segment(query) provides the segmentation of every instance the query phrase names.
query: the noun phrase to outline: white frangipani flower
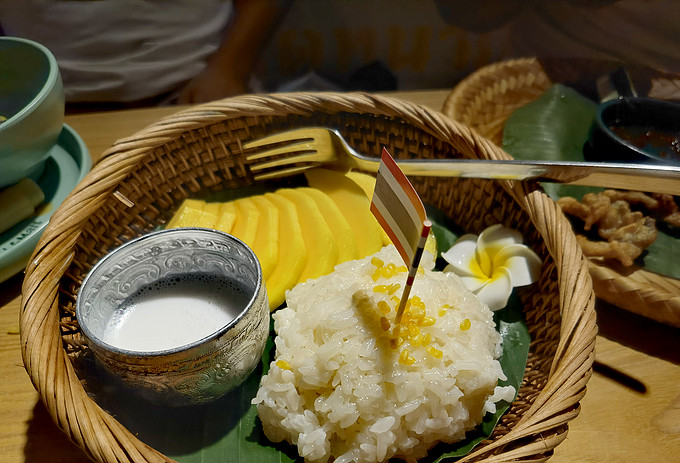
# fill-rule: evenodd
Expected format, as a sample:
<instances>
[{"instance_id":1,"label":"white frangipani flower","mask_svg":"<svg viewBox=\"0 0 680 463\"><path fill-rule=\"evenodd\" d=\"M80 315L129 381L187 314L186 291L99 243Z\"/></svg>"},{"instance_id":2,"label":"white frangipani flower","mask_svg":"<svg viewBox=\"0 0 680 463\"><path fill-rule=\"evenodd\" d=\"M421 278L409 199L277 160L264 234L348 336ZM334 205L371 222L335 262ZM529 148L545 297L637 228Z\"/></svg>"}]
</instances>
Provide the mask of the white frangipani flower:
<instances>
[{"instance_id":1,"label":"white frangipani flower","mask_svg":"<svg viewBox=\"0 0 680 463\"><path fill-rule=\"evenodd\" d=\"M512 291L513 287L528 285L536 281L540 275L541 260L532 250L522 243L522 237L519 232L497 224L487 228L479 236L468 234L461 236L450 249L441 255L449 264L443 271L453 272L460 276L466 286L494 311L505 307Z\"/></svg>"}]
</instances>

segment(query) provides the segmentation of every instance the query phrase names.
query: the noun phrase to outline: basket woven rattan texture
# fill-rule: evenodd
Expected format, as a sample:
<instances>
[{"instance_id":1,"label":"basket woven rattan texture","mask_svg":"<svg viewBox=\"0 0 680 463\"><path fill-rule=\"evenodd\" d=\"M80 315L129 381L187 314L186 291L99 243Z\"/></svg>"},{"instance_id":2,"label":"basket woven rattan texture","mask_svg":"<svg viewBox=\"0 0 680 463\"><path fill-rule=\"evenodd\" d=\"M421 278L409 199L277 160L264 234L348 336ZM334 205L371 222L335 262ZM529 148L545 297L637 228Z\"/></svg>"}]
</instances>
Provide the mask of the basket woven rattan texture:
<instances>
[{"instance_id":1,"label":"basket woven rattan texture","mask_svg":"<svg viewBox=\"0 0 680 463\"><path fill-rule=\"evenodd\" d=\"M516 109L533 101L542 95L553 83L536 58L523 58L490 65L478 70L456 86L444 103L443 112L452 118L476 130L482 135L498 145L502 145L503 127L507 119ZM680 327L680 280L660 275L641 268L632 269L613 264L603 265L594 260L589 260L589 267L596 295L603 300L622 308L666 324Z\"/></svg>"},{"instance_id":2,"label":"basket woven rattan texture","mask_svg":"<svg viewBox=\"0 0 680 463\"><path fill-rule=\"evenodd\" d=\"M192 108L165 119L114 145L55 213L27 268L23 291L21 322L22 352L26 369L56 424L95 461L164 461L167 457L140 441L87 395L78 361L88 353L74 315L75 295L85 274L107 251L164 223L185 197L253 184L253 178L242 150L242 143L277 130L320 125L338 128L353 146L361 152L377 154L383 144L398 158L418 157L507 158L506 154L485 139L439 113L390 98L360 94L304 93L263 96L243 96ZM544 264L539 282L520 295L525 302L527 323L532 337L529 360L518 397L491 437L463 461L544 461L551 456L555 447L566 437L567 423L576 416L591 372L596 329L592 288L586 262L564 215L535 185L470 179L414 178L414 184L424 200L445 212L466 230L477 233L489 225L500 222L520 230L531 247L542 257Z\"/></svg>"}]
</instances>

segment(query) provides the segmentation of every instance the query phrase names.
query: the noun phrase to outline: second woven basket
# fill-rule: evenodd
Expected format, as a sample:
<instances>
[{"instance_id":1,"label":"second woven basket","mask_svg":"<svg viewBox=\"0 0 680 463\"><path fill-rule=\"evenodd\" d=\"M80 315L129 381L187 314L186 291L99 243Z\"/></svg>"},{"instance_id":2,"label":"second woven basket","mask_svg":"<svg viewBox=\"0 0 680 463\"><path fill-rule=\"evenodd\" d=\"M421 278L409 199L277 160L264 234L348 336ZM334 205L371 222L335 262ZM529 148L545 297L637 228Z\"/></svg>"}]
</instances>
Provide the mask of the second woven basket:
<instances>
[{"instance_id":1,"label":"second woven basket","mask_svg":"<svg viewBox=\"0 0 680 463\"><path fill-rule=\"evenodd\" d=\"M480 69L459 83L454 89L444 103L443 112L452 118L476 130L482 135L498 145L502 146L503 128L509 116L518 108L539 98L554 83L536 58L523 58L490 65ZM680 327L680 280L668 277L648 271L643 268L630 269L622 266L604 265L589 259L589 267L596 295L603 300L635 313L672 326Z\"/></svg>"}]
</instances>

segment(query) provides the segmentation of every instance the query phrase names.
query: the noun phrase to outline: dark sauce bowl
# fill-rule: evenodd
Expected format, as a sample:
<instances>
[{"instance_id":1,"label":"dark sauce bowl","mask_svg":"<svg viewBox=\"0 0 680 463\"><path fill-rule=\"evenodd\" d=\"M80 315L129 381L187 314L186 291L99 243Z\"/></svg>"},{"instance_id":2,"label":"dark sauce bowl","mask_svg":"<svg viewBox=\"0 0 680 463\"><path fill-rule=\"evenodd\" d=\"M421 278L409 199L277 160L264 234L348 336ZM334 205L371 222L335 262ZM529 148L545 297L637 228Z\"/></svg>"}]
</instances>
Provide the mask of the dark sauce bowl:
<instances>
[{"instance_id":1,"label":"dark sauce bowl","mask_svg":"<svg viewBox=\"0 0 680 463\"><path fill-rule=\"evenodd\" d=\"M604 162L651 163L673 165L680 165L680 103L648 98L623 97L600 104L590 130L588 141L584 144L584 156L587 161Z\"/></svg>"}]
</instances>

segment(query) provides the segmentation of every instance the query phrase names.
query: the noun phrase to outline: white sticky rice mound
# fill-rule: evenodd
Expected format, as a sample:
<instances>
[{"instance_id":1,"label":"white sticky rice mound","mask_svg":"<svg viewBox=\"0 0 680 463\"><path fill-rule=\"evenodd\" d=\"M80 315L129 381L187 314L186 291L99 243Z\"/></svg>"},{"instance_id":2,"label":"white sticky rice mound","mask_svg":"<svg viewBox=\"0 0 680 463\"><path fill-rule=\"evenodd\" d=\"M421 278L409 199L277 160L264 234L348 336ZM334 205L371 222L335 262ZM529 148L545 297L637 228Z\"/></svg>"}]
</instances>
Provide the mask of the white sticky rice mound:
<instances>
[{"instance_id":1,"label":"white sticky rice mound","mask_svg":"<svg viewBox=\"0 0 680 463\"><path fill-rule=\"evenodd\" d=\"M266 435L273 443L285 440L297 446L299 454L308 462L377 462L396 457L411 461L425 456L430 448L439 442L451 443L464 439L465 433L480 423L486 411L495 412L498 400L514 400L515 388L497 386L498 379L506 379L497 358L501 355L501 338L495 328L491 311L452 273L433 272L433 257L425 252L422 266L427 269L416 277L411 296L418 295L426 305L427 315L436 318L435 325L420 328L432 335L429 345L442 351L442 359L437 359L422 346L412 347L408 340L395 349L389 342L391 334L380 327L380 311L367 309L384 299L394 308L393 296L373 291L374 285L405 284L405 272L391 278L371 279L376 268L369 257L337 266L335 272L297 286L287 293L287 307L274 313L276 354L267 375L263 376L259 390L254 400ZM404 265L393 245L373 255L388 263ZM399 363L399 354L405 347L416 361L410 366ZM461 330L461 323L467 318L471 323L469 330ZM393 321L396 313L392 310L386 317Z\"/></svg>"}]
</instances>

